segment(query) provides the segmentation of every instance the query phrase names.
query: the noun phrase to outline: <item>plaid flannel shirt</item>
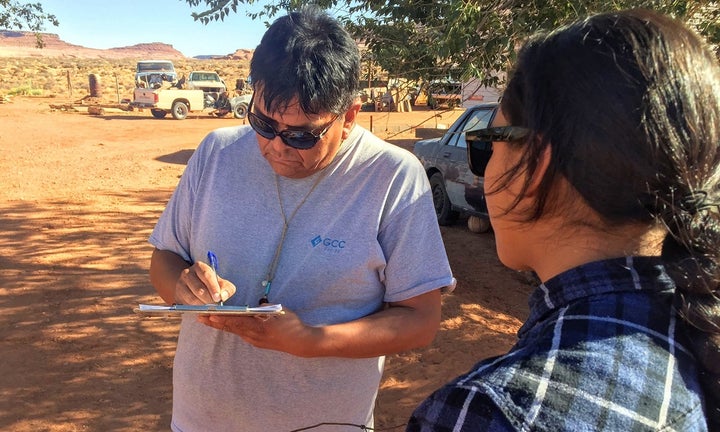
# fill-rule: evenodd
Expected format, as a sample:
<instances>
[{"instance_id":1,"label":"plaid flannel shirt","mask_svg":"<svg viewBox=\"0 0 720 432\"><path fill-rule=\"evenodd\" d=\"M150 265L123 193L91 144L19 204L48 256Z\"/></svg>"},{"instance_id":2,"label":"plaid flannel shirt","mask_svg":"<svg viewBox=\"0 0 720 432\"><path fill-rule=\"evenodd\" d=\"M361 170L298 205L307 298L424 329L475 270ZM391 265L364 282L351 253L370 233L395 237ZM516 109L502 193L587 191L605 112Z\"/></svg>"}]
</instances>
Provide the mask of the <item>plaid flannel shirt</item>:
<instances>
[{"instance_id":1,"label":"plaid flannel shirt","mask_svg":"<svg viewBox=\"0 0 720 432\"><path fill-rule=\"evenodd\" d=\"M436 391L414 411L406 431L623 431L707 431L695 360L686 347L672 306L674 285L657 257L626 257L587 264L563 273L539 286L530 297L530 316L518 333L519 341L506 355L481 361L469 372Z\"/></svg>"}]
</instances>

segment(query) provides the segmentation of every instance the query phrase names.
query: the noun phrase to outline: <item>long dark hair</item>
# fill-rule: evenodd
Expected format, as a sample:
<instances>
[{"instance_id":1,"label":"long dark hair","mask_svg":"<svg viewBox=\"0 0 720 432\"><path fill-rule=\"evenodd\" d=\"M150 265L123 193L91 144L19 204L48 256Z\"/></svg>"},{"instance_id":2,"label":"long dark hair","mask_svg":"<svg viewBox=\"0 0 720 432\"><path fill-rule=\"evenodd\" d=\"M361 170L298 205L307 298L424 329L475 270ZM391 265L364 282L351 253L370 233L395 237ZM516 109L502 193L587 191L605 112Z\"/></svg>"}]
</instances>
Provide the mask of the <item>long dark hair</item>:
<instances>
[{"instance_id":1,"label":"long dark hair","mask_svg":"<svg viewBox=\"0 0 720 432\"><path fill-rule=\"evenodd\" d=\"M665 227L667 232L662 249L662 258L669 273L676 282L676 305L702 370L700 380L704 387L707 416L711 430L720 430L720 195L720 66L717 59L700 38L678 21L646 10L634 10L597 15L530 40L521 50L516 67L502 99L502 111L511 124L532 129L532 134L516 145L523 150L523 157L488 193L504 188L508 181L522 172L528 173L525 192L537 170L537 159L551 145L550 163L540 183L537 199L524 217L530 222L561 204L552 187L558 176L564 177L600 217L604 227L632 224Z\"/></svg>"}]
</instances>

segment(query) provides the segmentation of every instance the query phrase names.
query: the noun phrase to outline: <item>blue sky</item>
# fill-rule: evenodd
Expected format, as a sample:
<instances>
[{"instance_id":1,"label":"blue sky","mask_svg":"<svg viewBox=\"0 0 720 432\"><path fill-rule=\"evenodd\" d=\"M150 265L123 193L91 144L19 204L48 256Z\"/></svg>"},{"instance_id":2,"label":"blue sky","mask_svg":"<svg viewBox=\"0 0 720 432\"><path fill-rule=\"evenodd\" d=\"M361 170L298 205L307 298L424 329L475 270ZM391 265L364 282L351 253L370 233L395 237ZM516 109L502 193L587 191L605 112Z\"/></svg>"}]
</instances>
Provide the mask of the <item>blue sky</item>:
<instances>
[{"instance_id":1,"label":"blue sky","mask_svg":"<svg viewBox=\"0 0 720 432\"><path fill-rule=\"evenodd\" d=\"M265 19L253 21L245 15L245 5L239 5L237 13L232 14L223 21L210 23L205 25L193 20L191 13L202 11L197 8L193 9L185 0L32 0L41 3L45 12L55 15L61 24L57 27L46 24L44 32L57 34L65 42L90 48L103 49L133 45L141 43L161 42L169 44L188 57L200 55L222 55L231 53L240 48L254 49L259 42L266 28L264 23ZM253 11L260 10L260 6L253 6Z\"/></svg>"}]
</instances>

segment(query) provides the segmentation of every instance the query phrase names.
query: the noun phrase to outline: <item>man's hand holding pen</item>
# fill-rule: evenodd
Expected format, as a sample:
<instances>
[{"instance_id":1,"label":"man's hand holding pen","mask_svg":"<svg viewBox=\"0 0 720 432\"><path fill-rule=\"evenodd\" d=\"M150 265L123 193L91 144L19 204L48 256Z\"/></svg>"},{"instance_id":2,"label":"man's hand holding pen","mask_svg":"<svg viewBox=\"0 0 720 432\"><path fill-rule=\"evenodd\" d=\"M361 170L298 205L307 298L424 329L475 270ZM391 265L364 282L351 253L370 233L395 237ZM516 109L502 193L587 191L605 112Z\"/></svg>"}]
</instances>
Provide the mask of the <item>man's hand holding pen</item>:
<instances>
[{"instance_id":1,"label":"man's hand holding pen","mask_svg":"<svg viewBox=\"0 0 720 432\"><path fill-rule=\"evenodd\" d=\"M179 304L184 304L193 305L224 302L236 292L236 286L231 282L220 277L211 266L201 261L198 261L182 271L176 283L175 290L175 302Z\"/></svg>"}]
</instances>

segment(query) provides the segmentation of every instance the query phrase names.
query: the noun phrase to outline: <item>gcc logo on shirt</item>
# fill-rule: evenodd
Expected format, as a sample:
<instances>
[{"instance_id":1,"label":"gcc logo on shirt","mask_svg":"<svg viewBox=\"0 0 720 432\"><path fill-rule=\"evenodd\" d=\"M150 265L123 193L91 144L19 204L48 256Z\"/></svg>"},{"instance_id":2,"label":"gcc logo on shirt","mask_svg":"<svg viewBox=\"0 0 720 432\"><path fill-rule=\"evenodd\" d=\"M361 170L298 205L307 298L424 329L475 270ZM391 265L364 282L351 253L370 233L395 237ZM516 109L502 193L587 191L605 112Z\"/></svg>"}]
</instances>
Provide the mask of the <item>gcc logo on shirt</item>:
<instances>
[{"instance_id":1,"label":"gcc logo on shirt","mask_svg":"<svg viewBox=\"0 0 720 432\"><path fill-rule=\"evenodd\" d=\"M319 234L311 240L312 247L315 247L321 244L327 248L333 249L338 251L345 248L346 242L345 240L340 240L328 238L323 239Z\"/></svg>"}]
</instances>

